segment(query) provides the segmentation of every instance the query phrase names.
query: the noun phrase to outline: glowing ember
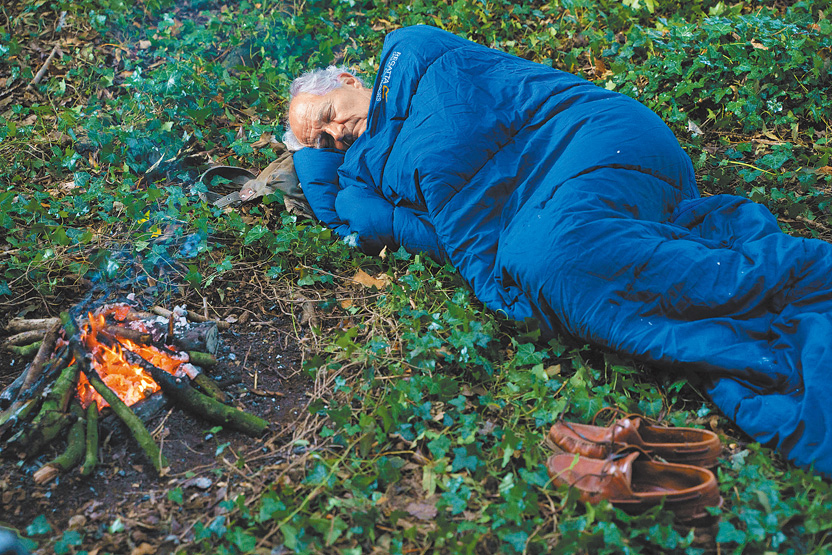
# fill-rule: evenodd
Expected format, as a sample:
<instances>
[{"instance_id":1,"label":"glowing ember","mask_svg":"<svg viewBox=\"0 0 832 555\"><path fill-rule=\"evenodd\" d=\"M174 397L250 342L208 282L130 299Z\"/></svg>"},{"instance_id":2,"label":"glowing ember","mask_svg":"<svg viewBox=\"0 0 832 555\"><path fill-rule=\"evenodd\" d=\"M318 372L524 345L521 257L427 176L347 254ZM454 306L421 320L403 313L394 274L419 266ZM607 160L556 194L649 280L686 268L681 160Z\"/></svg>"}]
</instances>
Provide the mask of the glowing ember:
<instances>
[{"instance_id":1,"label":"glowing ember","mask_svg":"<svg viewBox=\"0 0 832 555\"><path fill-rule=\"evenodd\" d=\"M160 389L158 385L147 372L139 366L128 363L123 357L121 349L117 343L111 347L98 341L98 334L110 335L107 331L103 331L106 326L106 314L114 314L115 318L122 320L124 316L120 307L114 307L96 315L90 314L88 324L83 326L81 339L87 349L93 356L92 366L96 369L103 382L129 406L147 397ZM184 353L178 356L166 354L151 346L137 344L125 338L118 338L125 348L140 356L155 366L164 370L171 374L176 374L182 364L188 361L188 356ZM108 405L92 387L82 373L77 390L82 406L86 407L96 400L100 408Z\"/></svg>"}]
</instances>

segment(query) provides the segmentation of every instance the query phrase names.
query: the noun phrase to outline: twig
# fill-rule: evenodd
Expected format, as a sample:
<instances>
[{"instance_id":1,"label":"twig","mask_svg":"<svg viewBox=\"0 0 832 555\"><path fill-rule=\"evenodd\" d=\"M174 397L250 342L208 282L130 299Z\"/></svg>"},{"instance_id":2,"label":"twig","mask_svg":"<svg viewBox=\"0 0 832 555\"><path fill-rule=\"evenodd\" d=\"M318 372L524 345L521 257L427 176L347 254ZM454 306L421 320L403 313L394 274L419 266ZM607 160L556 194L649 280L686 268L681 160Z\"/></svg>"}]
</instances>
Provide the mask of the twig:
<instances>
[{"instance_id":1,"label":"twig","mask_svg":"<svg viewBox=\"0 0 832 555\"><path fill-rule=\"evenodd\" d=\"M47 58L37 73L32 80L27 86L27 89L30 90L41 81L47 70L52 61L57 53L62 53L59 44L56 44Z\"/></svg>"}]
</instances>

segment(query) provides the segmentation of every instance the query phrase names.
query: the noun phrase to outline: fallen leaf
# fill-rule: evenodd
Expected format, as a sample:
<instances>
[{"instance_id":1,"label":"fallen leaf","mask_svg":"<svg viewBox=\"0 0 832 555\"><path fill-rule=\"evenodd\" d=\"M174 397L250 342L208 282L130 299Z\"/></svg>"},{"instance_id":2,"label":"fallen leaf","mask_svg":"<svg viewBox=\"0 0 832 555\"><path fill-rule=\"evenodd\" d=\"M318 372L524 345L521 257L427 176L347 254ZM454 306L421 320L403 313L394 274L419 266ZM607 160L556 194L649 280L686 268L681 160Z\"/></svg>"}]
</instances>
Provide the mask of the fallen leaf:
<instances>
[{"instance_id":1,"label":"fallen leaf","mask_svg":"<svg viewBox=\"0 0 832 555\"><path fill-rule=\"evenodd\" d=\"M68 526L69 529L79 529L84 527L87 520L85 516L81 515L75 515L69 519Z\"/></svg>"},{"instance_id":2,"label":"fallen leaf","mask_svg":"<svg viewBox=\"0 0 832 555\"><path fill-rule=\"evenodd\" d=\"M256 149L260 149L270 145L272 141L273 137L270 133L264 132L258 140L251 144L252 148Z\"/></svg>"},{"instance_id":3,"label":"fallen leaf","mask_svg":"<svg viewBox=\"0 0 832 555\"><path fill-rule=\"evenodd\" d=\"M698 136L703 134L703 132L699 126L691 120L689 118L688 123L687 130L691 132L694 136Z\"/></svg>"},{"instance_id":4,"label":"fallen leaf","mask_svg":"<svg viewBox=\"0 0 832 555\"><path fill-rule=\"evenodd\" d=\"M352 279L358 283L368 288L375 287L380 290L383 289L389 285L389 278L384 274L379 275L382 279L372 277L362 270L359 270Z\"/></svg>"},{"instance_id":5,"label":"fallen leaf","mask_svg":"<svg viewBox=\"0 0 832 555\"><path fill-rule=\"evenodd\" d=\"M559 364L555 364L557 365L552 365L546 368L545 372L549 378L551 378L556 375L559 375L561 372L561 365Z\"/></svg>"},{"instance_id":6,"label":"fallen leaf","mask_svg":"<svg viewBox=\"0 0 832 555\"><path fill-rule=\"evenodd\" d=\"M606 65L601 57L595 57L594 62L595 72L596 76L603 76L607 71Z\"/></svg>"},{"instance_id":7,"label":"fallen leaf","mask_svg":"<svg viewBox=\"0 0 832 555\"><path fill-rule=\"evenodd\" d=\"M832 166L824 166L817 169L817 172L821 174L828 175L832 175Z\"/></svg>"},{"instance_id":8,"label":"fallen leaf","mask_svg":"<svg viewBox=\"0 0 832 555\"><path fill-rule=\"evenodd\" d=\"M144 50L149 49L151 46L151 41L147 40L139 40L138 45L139 49Z\"/></svg>"},{"instance_id":9,"label":"fallen leaf","mask_svg":"<svg viewBox=\"0 0 832 555\"><path fill-rule=\"evenodd\" d=\"M758 49L765 50L769 50L769 48L761 43L753 40L751 40L750 43L751 44L753 48Z\"/></svg>"},{"instance_id":10,"label":"fallen leaf","mask_svg":"<svg viewBox=\"0 0 832 555\"><path fill-rule=\"evenodd\" d=\"M353 306L353 303L351 299L343 299L340 301L340 305L343 309L347 309Z\"/></svg>"},{"instance_id":11,"label":"fallen leaf","mask_svg":"<svg viewBox=\"0 0 832 555\"><path fill-rule=\"evenodd\" d=\"M211 487L212 482L209 478L205 477L197 477L185 481L182 484L183 487L194 487L205 490Z\"/></svg>"},{"instance_id":12,"label":"fallen leaf","mask_svg":"<svg viewBox=\"0 0 832 555\"><path fill-rule=\"evenodd\" d=\"M410 515L423 520L433 520L436 516L438 512L436 508L435 504L424 502L411 502L404 508Z\"/></svg>"}]
</instances>

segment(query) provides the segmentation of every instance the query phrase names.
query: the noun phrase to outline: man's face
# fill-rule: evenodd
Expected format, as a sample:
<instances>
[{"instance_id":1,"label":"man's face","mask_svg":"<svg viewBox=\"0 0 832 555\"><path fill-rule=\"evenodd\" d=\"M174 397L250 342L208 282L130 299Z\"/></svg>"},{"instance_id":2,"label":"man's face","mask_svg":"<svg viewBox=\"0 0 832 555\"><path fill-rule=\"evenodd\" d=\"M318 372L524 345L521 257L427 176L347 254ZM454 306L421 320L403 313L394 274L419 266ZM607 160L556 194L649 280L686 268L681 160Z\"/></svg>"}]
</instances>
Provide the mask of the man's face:
<instances>
[{"instance_id":1,"label":"man's face","mask_svg":"<svg viewBox=\"0 0 832 555\"><path fill-rule=\"evenodd\" d=\"M315 148L337 148L345 151L366 129L371 96L371 90L364 87L358 79L347 73L340 75L342 86L322 96L305 93L301 93L294 97L289 108L289 124L298 141L305 146Z\"/></svg>"}]
</instances>

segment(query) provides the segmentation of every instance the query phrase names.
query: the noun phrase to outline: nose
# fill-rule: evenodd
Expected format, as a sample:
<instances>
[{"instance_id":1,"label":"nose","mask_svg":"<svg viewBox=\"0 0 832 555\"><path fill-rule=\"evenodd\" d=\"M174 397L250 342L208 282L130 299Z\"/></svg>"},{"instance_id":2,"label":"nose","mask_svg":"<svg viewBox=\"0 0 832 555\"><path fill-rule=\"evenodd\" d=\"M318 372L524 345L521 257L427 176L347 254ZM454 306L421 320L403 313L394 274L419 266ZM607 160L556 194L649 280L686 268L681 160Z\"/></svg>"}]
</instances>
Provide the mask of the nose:
<instances>
[{"instance_id":1,"label":"nose","mask_svg":"<svg viewBox=\"0 0 832 555\"><path fill-rule=\"evenodd\" d=\"M335 147L345 151L348 145L344 141L344 139L347 134L345 125L343 123L331 122L325 126L325 130L332 138L335 144Z\"/></svg>"}]
</instances>

